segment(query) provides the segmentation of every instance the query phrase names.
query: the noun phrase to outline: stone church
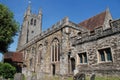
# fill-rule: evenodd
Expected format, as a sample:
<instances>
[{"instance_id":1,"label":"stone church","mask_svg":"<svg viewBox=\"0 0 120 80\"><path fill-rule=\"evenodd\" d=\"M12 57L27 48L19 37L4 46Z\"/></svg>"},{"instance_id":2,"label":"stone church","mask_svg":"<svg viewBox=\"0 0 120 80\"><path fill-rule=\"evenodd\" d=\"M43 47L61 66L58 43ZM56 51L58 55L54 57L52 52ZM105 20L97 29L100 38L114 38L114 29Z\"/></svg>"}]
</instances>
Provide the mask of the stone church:
<instances>
[{"instance_id":1,"label":"stone church","mask_svg":"<svg viewBox=\"0 0 120 80\"><path fill-rule=\"evenodd\" d=\"M89 74L93 72L100 75L107 73L108 74L112 74L112 73L116 74L120 74L120 19L114 20L113 20L111 15L109 9L106 10L82 22L78 23L71 22L68 17L66 17L56 23L45 31L42 31L42 15L43 15L41 10L36 14L32 14L30 5L28 7L25 13L23 23L20 32L17 50L17 52L23 53L23 62L22 73L26 75L28 77L33 75L33 74L37 76L37 79L44 75L54 76L55 75L62 75L60 76L71 75L76 73L78 73L76 72Z\"/></svg>"}]
</instances>

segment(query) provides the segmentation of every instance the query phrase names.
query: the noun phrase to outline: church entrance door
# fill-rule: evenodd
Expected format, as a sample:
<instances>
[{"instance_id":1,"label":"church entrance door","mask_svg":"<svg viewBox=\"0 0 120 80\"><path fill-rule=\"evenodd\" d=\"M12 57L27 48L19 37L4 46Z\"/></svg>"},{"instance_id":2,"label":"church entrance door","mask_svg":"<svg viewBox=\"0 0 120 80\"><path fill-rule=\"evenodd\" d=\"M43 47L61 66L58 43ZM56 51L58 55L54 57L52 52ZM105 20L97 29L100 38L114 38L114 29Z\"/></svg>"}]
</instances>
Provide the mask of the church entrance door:
<instances>
[{"instance_id":1,"label":"church entrance door","mask_svg":"<svg viewBox=\"0 0 120 80\"><path fill-rule=\"evenodd\" d=\"M75 59L73 58L71 58L71 70L72 74L75 69Z\"/></svg>"},{"instance_id":2,"label":"church entrance door","mask_svg":"<svg viewBox=\"0 0 120 80\"><path fill-rule=\"evenodd\" d=\"M55 64L52 64L52 74L55 75L56 67L55 69Z\"/></svg>"}]
</instances>

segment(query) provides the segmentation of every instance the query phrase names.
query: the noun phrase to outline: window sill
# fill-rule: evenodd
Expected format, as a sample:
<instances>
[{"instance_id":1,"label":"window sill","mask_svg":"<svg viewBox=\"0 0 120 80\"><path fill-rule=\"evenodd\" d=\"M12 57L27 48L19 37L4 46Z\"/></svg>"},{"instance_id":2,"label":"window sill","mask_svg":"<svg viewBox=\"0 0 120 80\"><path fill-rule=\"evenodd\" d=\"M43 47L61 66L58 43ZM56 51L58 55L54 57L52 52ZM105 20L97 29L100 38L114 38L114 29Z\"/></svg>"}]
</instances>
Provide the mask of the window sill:
<instances>
[{"instance_id":1,"label":"window sill","mask_svg":"<svg viewBox=\"0 0 120 80\"><path fill-rule=\"evenodd\" d=\"M88 63L80 63L77 65L88 65Z\"/></svg>"},{"instance_id":2,"label":"window sill","mask_svg":"<svg viewBox=\"0 0 120 80\"><path fill-rule=\"evenodd\" d=\"M101 61L98 63L112 63L114 61Z\"/></svg>"},{"instance_id":3,"label":"window sill","mask_svg":"<svg viewBox=\"0 0 120 80\"><path fill-rule=\"evenodd\" d=\"M55 61L53 62L52 60L51 64L58 63L61 61Z\"/></svg>"}]
</instances>

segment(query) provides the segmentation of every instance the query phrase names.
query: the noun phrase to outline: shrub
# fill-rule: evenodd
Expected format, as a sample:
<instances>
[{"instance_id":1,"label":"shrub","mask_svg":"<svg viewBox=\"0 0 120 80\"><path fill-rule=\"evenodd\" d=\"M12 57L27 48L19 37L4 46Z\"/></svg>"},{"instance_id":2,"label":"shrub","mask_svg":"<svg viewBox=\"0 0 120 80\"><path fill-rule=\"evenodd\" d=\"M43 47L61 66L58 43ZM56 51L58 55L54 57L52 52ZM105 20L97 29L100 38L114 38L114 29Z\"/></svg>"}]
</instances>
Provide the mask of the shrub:
<instances>
[{"instance_id":1,"label":"shrub","mask_svg":"<svg viewBox=\"0 0 120 80\"><path fill-rule=\"evenodd\" d=\"M0 76L1 76L6 79L11 78L13 78L15 73L16 73L16 68L8 63L0 63Z\"/></svg>"}]
</instances>

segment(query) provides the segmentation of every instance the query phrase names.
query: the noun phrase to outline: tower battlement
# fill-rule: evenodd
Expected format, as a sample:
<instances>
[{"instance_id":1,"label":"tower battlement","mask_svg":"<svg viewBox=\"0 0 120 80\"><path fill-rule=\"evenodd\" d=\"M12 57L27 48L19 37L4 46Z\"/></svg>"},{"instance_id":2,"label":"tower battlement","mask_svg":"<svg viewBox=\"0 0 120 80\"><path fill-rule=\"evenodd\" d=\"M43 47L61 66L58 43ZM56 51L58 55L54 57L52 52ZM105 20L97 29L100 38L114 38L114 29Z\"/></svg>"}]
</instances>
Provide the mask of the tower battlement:
<instances>
[{"instance_id":1,"label":"tower battlement","mask_svg":"<svg viewBox=\"0 0 120 80\"><path fill-rule=\"evenodd\" d=\"M19 47L19 50L21 50L28 46L29 46L34 43L37 42L37 41L42 39L47 36L52 34L57 31L66 26L71 26L75 28L77 28L77 24L73 23L74 22L69 21L68 17L64 17L63 19L59 21L55 24L51 26L51 27L46 30L35 36L33 36L33 38L27 43Z\"/></svg>"},{"instance_id":2,"label":"tower battlement","mask_svg":"<svg viewBox=\"0 0 120 80\"><path fill-rule=\"evenodd\" d=\"M30 41L33 39L31 38L33 38L41 33L42 33L42 11L41 10L37 13L39 14L32 14L30 5L29 5L24 15L24 17L23 24L22 24L19 38L18 46L17 50L18 49L26 44Z\"/></svg>"}]
</instances>

